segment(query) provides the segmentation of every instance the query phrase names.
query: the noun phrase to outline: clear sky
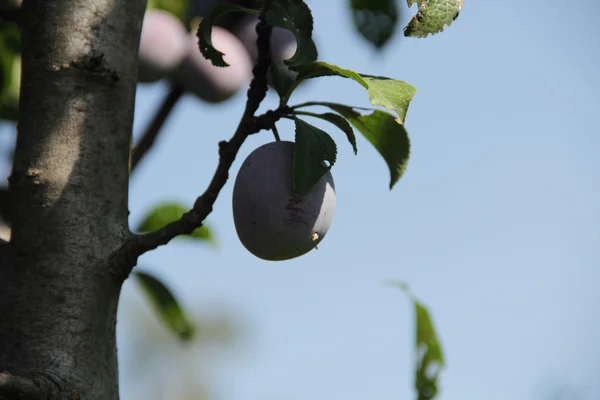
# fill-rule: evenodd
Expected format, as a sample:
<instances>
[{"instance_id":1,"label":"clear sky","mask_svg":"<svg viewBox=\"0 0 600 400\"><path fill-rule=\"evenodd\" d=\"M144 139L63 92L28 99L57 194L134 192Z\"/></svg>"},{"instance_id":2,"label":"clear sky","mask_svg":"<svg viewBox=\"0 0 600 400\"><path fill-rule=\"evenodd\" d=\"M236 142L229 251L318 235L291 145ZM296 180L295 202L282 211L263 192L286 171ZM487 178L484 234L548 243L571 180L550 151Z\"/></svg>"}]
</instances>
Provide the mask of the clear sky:
<instances>
[{"instance_id":1,"label":"clear sky","mask_svg":"<svg viewBox=\"0 0 600 400\"><path fill-rule=\"evenodd\" d=\"M291 261L275 263L255 259L237 240L231 213L232 180L225 187L209 220L218 236L219 250L196 244L176 243L144 256L139 265L165 279L189 310L225 309L241 322L244 336L235 352L208 371L216 399L234 400L361 400L412 399L414 314L402 292L383 285L389 279L405 280L431 311L444 347L448 365L442 375L440 400L538 400L549 386L573 387L573 400L600 399L600 177L600 106L600 5L592 0L572 3L555 0L466 1L459 19L443 33L426 39L404 39L400 28L382 54L377 54L354 32L345 0L308 1L313 11L321 59L356 71L402 79L418 87L406 123L412 142L412 155L406 174L390 193L387 165L363 137L358 137L359 154L355 157L342 134L323 124L338 139L339 159L332 171L337 189L337 211L330 231L318 250ZM231 136L243 108L242 92L222 105L209 105L189 96L178 105L156 147L137 172L131 187L131 221L134 226L155 203L172 199L190 204L205 189L217 163L217 142ZM142 395L134 381L131 361L134 337L151 336L149 327L132 328L134 310L141 307L134 281L127 281L118 321L123 399L162 398L156 386L189 375L192 363L206 368L207 359L167 342L158 371L143 382L153 393ZM291 101L328 100L369 106L367 94L354 82L338 78L314 80ZM164 92L164 84L139 87L136 111L136 133L143 129ZM247 141L233 168L233 177L247 154L273 137L266 132ZM284 138L293 139L293 126L286 123L279 129ZM276 106L274 94L266 106Z\"/></svg>"}]
</instances>

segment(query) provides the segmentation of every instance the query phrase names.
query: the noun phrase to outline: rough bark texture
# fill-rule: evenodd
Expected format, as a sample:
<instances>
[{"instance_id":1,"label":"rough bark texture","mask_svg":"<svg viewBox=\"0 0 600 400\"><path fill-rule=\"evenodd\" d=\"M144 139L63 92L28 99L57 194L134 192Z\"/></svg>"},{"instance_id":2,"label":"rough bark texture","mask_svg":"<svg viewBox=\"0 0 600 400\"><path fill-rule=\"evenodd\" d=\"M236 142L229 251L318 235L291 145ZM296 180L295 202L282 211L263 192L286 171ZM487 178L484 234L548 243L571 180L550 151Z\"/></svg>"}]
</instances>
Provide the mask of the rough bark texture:
<instances>
[{"instance_id":1,"label":"rough bark texture","mask_svg":"<svg viewBox=\"0 0 600 400\"><path fill-rule=\"evenodd\" d=\"M9 182L12 200L17 204L11 242L0 246L0 397L17 398L21 386L26 398L47 398L118 399L118 378L115 334L117 305L122 282L110 273L109 256L128 239L128 170L136 84L138 43L146 0L24 0L21 14L22 48L22 83L17 145L13 170ZM1 392L3 382L6 388L13 387L15 393Z\"/></svg>"}]
</instances>

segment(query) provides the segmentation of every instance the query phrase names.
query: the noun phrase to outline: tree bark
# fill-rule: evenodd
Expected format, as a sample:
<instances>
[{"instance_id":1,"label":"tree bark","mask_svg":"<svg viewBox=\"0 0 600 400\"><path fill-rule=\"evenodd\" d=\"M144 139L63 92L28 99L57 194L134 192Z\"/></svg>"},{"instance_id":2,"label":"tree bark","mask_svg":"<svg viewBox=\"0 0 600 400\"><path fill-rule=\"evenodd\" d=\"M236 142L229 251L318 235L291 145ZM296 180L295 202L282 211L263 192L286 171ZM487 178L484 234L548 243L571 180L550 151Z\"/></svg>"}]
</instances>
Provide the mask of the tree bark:
<instances>
[{"instance_id":1,"label":"tree bark","mask_svg":"<svg viewBox=\"0 0 600 400\"><path fill-rule=\"evenodd\" d=\"M0 242L0 398L97 399L118 399L118 374L115 332L117 306L123 277L113 275L110 255L130 237L128 225L128 190L130 149L137 76L137 51L146 0L24 0L21 12L22 52L22 77L17 144L13 169L9 182L11 197L16 207L10 244Z\"/></svg>"}]
</instances>

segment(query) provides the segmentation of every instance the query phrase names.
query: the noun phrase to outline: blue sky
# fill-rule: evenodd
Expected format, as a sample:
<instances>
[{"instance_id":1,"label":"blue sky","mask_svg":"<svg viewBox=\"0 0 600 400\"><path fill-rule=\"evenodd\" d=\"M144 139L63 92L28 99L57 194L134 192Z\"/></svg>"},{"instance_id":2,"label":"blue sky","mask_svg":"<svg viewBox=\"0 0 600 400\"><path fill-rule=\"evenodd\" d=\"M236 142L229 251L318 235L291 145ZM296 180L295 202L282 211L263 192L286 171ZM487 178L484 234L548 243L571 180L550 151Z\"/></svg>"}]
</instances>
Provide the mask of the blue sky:
<instances>
[{"instance_id":1,"label":"blue sky","mask_svg":"<svg viewBox=\"0 0 600 400\"><path fill-rule=\"evenodd\" d=\"M388 189L389 176L385 163L362 136L357 157L341 134L322 124L338 139L339 157L333 171L337 193L337 210L330 232L317 251L289 262L269 263L251 256L237 240L231 213L232 180L225 187L209 220L218 236L219 249L183 243L169 245L141 258L140 265L165 279L189 310L227 309L241 322L245 337L233 353L208 370L216 398L232 400L276 399L303 400L412 399L414 314L402 292L383 285L389 279L405 280L431 311L446 353L447 367L442 375L440 400L525 400L540 398L540 386L564 385L573 388L576 400L600 399L600 308L600 170L598 166L600 86L599 5L593 1L579 1L574 7L555 0L467 1L458 20L443 33L426 39L403 39L400 29L381 55L373 51L353 31L345 0L311 1L321 59L356 71L402 79L418 87L406 121L412 143L412 156L406 173L391 193ZM189 96L176 107L157 146L140 167L131 186L131 221L134 226L155 203L170 199L190 204L205 189L217 163L217 142L231 136L243 108L244 92L222 105L209 105ZM141 398L130 369L132 338L147 334L144 327L132 327L133 313L143 307L133 281L127 281L119 317L119 340L124 399ZM339 77L311 81L292 101L328 100L368 106L368 98L359 85ZM206 364L194 353L167 342L160 375L151 375L145 386L189 371L190 364ZM165 91L164 84L139 87L136 110L136 133L141 131ZM273 137L267 132L250 138L233 167L234 174L250 151ZM292 140L293 126L284 122L279 132ZM265 106L274 108L276 97L272 95ZM407 22L415 7L402 16Z\"/></svg>"}]
</instances>

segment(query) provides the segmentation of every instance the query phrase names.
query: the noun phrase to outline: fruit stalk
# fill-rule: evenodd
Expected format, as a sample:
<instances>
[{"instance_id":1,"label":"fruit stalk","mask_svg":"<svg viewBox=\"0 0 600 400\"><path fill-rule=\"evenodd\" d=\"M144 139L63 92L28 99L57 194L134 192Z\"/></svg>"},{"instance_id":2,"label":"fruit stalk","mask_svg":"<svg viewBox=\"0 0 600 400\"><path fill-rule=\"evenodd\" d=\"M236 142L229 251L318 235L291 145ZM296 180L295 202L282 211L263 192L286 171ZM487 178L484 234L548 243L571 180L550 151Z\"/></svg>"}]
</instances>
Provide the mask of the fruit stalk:
<instances>
[{"instance_id":1,"label":"fruit stalk","mask_svg":"<svg viewBox=\"0 0 600 400\"><path fill-rule=\"evenodd\" d=\"M278 131L275 124L273 124L272 129L273 134L276 141L279 142L281 141Z\"/></svg>"}]
</instances>

